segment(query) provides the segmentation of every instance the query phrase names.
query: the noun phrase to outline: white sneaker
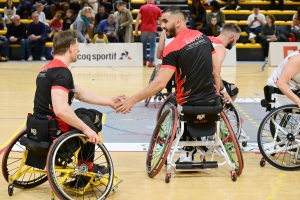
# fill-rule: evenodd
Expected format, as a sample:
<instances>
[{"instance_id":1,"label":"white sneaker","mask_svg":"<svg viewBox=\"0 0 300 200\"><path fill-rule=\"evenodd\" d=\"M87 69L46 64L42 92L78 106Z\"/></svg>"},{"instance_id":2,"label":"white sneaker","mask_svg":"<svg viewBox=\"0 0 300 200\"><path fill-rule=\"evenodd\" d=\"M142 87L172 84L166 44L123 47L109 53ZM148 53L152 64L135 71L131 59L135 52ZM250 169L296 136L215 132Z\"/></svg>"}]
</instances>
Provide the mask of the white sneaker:
<instances>
[{"instance_id":1,"label":"white sneaker","mask_svg":"<svg viewBox=\"0 0 300 200\"><path fill-rule=\"evenodd\" d=\"M226 6L225 6L221 8L219 9L221 10L225 10L226 8Z\"/></svg>"},{"instance_id":2,"label":"white sneaker","mask_svg":"<svg viewBox=\"0 0 300 200\"><path fill-rule=\"evenodd\" d=\"M238 5L235 10L238 11L241 9L241 6Z\"/></svg>"},{"instance_id":3,"label":"white sneaker","mask_svg":"<svg viewBox=\"0 0 300 200\"><path fill-rule=\"evenodd\" d=\"M265 57L265 62L268 62L268 57Z\"/></svg>"},{"instance_id":4,"label":"white sneaker","mask_svg":"<svg viewBox=\"0 0 300 200\"><path fill-rule=\"evenodd\" d=\"M251 33L250 34L248 39L250 40L255 38L257 36L255 34Z\"/></svg>"},{"instance_id":5,"label":"white sneaker","mask_svg":"<svg viewBox=\"0 0 300 200\"><path fill-rule=\"evenodd\" d=\"M31 57L30 55L27 60L28 61L32 61L33 59L32 55Z\"/></svg>"},{"instance_id":6,"label":"white sneaker","mask_svg":"<svg viewBox=\"0 0 300 200\"><path fill-rule=\"evenodd\" d=\"M182 151L179 158L179 162L192 162L193 158L192 160L193 152L194 151L188 151L182 150Z\"/></svg>"},{"instance_id":7,"label":"white sneaker","mask_svg":"<svg viewBox=\"0 0 300 200\"><path fill-rule=\"evenodd\" d=\"M44 57L40 57L40 60L44 61L48 60Z\"/></svg>"},{"instance_id":8,"label":"white sneaker","mask_svg":"<svg viewBox=\"0 0 300 200\"><path fill-rule=\"evenodd\" d=\"M196 146L197 152L198 153L200 154L200 162L204 162L203 161L205 157L206 153L199 145L197 148Z\"/></svg>"}]
</instances>

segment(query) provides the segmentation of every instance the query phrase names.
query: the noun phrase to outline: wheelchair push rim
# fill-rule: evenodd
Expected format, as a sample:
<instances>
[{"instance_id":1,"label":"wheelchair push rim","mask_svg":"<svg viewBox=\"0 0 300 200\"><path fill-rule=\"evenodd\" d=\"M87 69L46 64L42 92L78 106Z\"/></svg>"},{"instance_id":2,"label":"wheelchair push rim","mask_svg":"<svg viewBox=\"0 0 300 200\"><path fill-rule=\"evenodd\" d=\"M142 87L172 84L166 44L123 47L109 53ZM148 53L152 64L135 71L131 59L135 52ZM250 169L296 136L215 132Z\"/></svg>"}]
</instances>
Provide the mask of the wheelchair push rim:
<instances>
[{"instance_id":1,"label":"wheelchair push rim","mask_svg":"<svg viewBox=\"0 0 300 200\"><path fill-rule=\"evenodd\" d=\"M163 112L166 112L164 111L168 109L172 106L177 106L173 104L170 102L170 99L171 95L175 95L175 91L174 93L170 94L163 102L159 108L158 112L157 113L156 122L158 122Z\"/></svg>"},{"instance_id":2,"label":"wheelchair push rim","mask_svg":"<svg viewBox=\"0 0 300 200\"><path fill-rule=\"evenodd\" d=\"M261 153L264 159L270 164L274 167L281 170L290 171L300 170L300 157L299 153L300 149L300 137L299 133L300 115L300 108L296 105L285 105L271 111L263 120L260 125L257 136L258 146Z\"/></svg>"},{"instance_id":3,"label":"wheelchair push rim","mask_svg":"<svg viewBox=\"0 0 300 200\"><path fill-rule=\"evenodd\" d=\"M235 164L235 170L237 174L237 175L241 175L244 167L244 163L240 146L236 137L236 136L233 131L229 121L225 113L223 112L221 112L220 131L220 137L223 143L225 150L226 151L231 162Z\"/></svg>"},{"instance_id":4,"label":"wheelchair push rim","mask_svg":"<svg viewBox=\"0 0 300 200\"><path fill-rule=\"evenodd\" d=\"M51 187L54 193L61 199L84 199L84 197L88 198L88 199L96 197L97 200L101 200L106 198L109 194L112 188L114 181L114 170L112 160L107 150L104 145L100 143L96 145L95 155L94 162L100 162L99 164L103 165L109 169L109 174L98 174L88 171L87 163L82 163L79 167L78 160L83 159L80 156L81 149L85 147L86 137L84 134L77 132L71 132L65 134L55 141L51 147L48 154L47 163L47 172L50 178L49 181ZM80 142L80 144L82 140L82 145L77 148L76 152L72 153L72 158L63 160L61 165L57 165L58 157L62 158L62 153L68 153L62 150L65 143L65 147L69 148L66 141L72 139L76 140L76 136ZM71 182L75 182L75 184L83 184L82 187L69 186ZM96 156L97 153L96 150L99 149L103 155L100 156ZM71 161L72 163L65 161L67 160ZM104 164L106 161L107 165ZM97 194L100 192L102 194Z\"/></svg>"},{"instance_id":5,"label":"wheelchair push rim","mask_svg":"<svg viewBox=\"0 0 300 200\"><path fill-rule=\"evenodd\" d=\"M148 84L150 84L155 78L156 77L160 67L160 65L157 65L154 69L152 73L149 81ZM149 98L146 98L144 102L146 107L147 107L151 99L151 97L147 97Z\"/></svg>"},{"instance_id":6,"label":"wheelchair push rim","mask_svg":"<svg viewBox=\"0 0 300 200\"><path fill-rule=\"evenodd\" d=\"M33 188L42 184L47 181L46 171L42 170L30 166L24 165L27 157L27 152L26 147L20 144L19 140L26 135L26 129L24 129L16 136L14 138L9 144L6 148L2 160L2 173L5 180L9 183L12 181L9 179L15 179L12 182L13 185L18 188L25 189ZM28 178L30 180L25 180ZM20 156L20 158L16 157Z\"/></svg>"},{"instance_id":7,"label":"wheelchair push rim","mask_svg":"<svg viewBox=\"0 0 300 200\"><path fill-rule=\"evenodd\" d=\"M224 106L224 112L226 115L236 136L239 141L241 135L241 131L242 125L240 116L236 108L233 103L228 103L230 104L224 104L227 105L227 109L226 110Z\"/></svg>"},{"instance_id":8,"label":"wheelchair push rim","mask_svg":"<svg viewBox=\"0 0 300 200\"><path fill-rule=\"evenodd\" d=\"M178 116L177 108L174 106L172 106L162 114L156 126L149 145L146 162L146 168L148 175L148 176L152 178L156 176L164 165L169 153L177 130Z\"/></svg>"}]
</instances>

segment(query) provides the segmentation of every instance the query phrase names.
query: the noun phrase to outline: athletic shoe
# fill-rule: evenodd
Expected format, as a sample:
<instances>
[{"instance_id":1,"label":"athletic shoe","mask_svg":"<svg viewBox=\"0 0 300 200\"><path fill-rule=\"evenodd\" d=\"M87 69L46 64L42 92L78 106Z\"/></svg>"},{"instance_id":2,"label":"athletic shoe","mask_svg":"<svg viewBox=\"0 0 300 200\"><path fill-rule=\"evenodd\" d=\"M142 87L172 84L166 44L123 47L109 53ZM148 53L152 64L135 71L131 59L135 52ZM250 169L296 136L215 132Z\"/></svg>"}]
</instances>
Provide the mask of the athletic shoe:
<instances>
[{"instance_id":1,"label":"athletic shoe","mask_svg":"<svg viewBox=\"0 0 300 200\"><path fill-rule=\"evenodd\" d=\"M257 36L255 34L251 33L250 32L248 40L249 39L250 40L255 38Z\"/></svg>"},{"instance_id":2,"label":"athletic shoe","mask_svg":"<svg viewBox=\"0 0 300 200\"><path fill-rule=\"evenodd\" d=\"M179 158L178 162L192 162L193 160L193 151L188 151L182 150L182 151Z\"/></svg>"},{"instance_id":3,"label":"athletic shoe","mask_svg":"<svg viewBox=\"0 0 300 200\"><path fill-rule=\"evenodd\" d=\"M43 55L43 57L40 57L41 62L42 61L46 61L46 59Z\"/></svg>"},{"instance_id":4,"label":"athletic shoe","mask_svg":"<svg viewBox=\"0 0 300 200\"><path fill-rule=\"evenodd\" d=\"M153 62L149 62L148 65L148 67L156 67L156 66Z\"/></svg>"},{"instance_id":5,"label":"athletic shoe","mask_svg":"<svg viewBox=\"0 0 300 200\"><path fill-rule=\"evenodd\" d=\"M241 6L238 5L235 10L238 11L241 9Z\"/></svg>"},{"instance_id":6,"label":"athletic shoe","mask_svg":"<svg viewBox=\"0 0 300 200\"><path fill-rule=\"evenodd\" d=\"M146 66L147 65L147 61L143 61L143 65Z\"/></svg>"},{"instance_id":7,"label":"athletic shoe","mask_svg":"<svg viewBox=\"0 0 300 200\"><path fill-rule=\"evenodd\" d=\"M31 57L30 55L27 60L28 61L32 61L33 59L32 55Z\"/></svg>"},{"instance_id":8,"label":"athletic shoe","mask_svg":"<svg viewBox=\"0 0 300 200\"><path fill-rule=\"evenodd\" d=\"M102 175L110 173L109 172L109 168L102 165L94 164L94 172L98 174L102 174Z\"/></svg>"}]
</instances>

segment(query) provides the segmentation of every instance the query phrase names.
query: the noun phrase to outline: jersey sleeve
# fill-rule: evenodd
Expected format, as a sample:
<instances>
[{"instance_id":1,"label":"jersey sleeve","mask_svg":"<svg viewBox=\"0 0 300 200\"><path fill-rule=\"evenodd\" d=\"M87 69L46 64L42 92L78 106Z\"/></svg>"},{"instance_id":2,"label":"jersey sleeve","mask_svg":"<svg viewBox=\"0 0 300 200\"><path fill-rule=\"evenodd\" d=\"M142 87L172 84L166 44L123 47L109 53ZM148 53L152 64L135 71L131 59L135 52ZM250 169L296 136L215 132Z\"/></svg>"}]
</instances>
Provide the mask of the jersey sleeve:
<instances>
[{"instance_id":1,"label":"jersey sleeve","mask_svg":"<svg viewBox=\"0 0 300 200\"><path fill-rule=\"evenodd\" d=\"M162 63L161 68L169 68L175 70L176 70L177 62L176 50L175 52L171 52L167 54L167 55L162 58Z\"/></svg>"},{"instance_id":2,"label":"jersey sleeve","mask_svg":"<svg viewBox=\"0 0 300 200\"><path fill-rule=\"evenodd\" d=\"M69 69L67 68L62 68L62 70L61 68L55 77L53 77L53 79L51 89L60 89L68 93L69 93L70 89L75 89L71 87L74 85L73 84L73 78L71 73Z\"/></svg>"}]
</instances>

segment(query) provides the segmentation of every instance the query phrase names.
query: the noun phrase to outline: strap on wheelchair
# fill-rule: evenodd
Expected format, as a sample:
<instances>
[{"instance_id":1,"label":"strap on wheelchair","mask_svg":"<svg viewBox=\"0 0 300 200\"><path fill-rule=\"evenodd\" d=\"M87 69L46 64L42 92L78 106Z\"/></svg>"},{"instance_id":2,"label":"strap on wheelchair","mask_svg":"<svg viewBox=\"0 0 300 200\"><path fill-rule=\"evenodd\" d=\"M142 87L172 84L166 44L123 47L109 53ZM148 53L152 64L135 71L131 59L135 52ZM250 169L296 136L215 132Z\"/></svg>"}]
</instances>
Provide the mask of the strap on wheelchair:
<instances>
[{"instance_id":1,"label":"strap on wheelchair","mask_svg":"<svg viewBox=\"0 0 300 200\"><path fill-rule=\"evenodd\" d=\"M219 98L215 100L215 105L213 106L199 106L183 105L182 107L182 111L180 111L184 114L197 114L195 115L202 114L216 114L220 113L223 109L222 105L221 104L220 98Z\"/></svg>"}]
</instances>

